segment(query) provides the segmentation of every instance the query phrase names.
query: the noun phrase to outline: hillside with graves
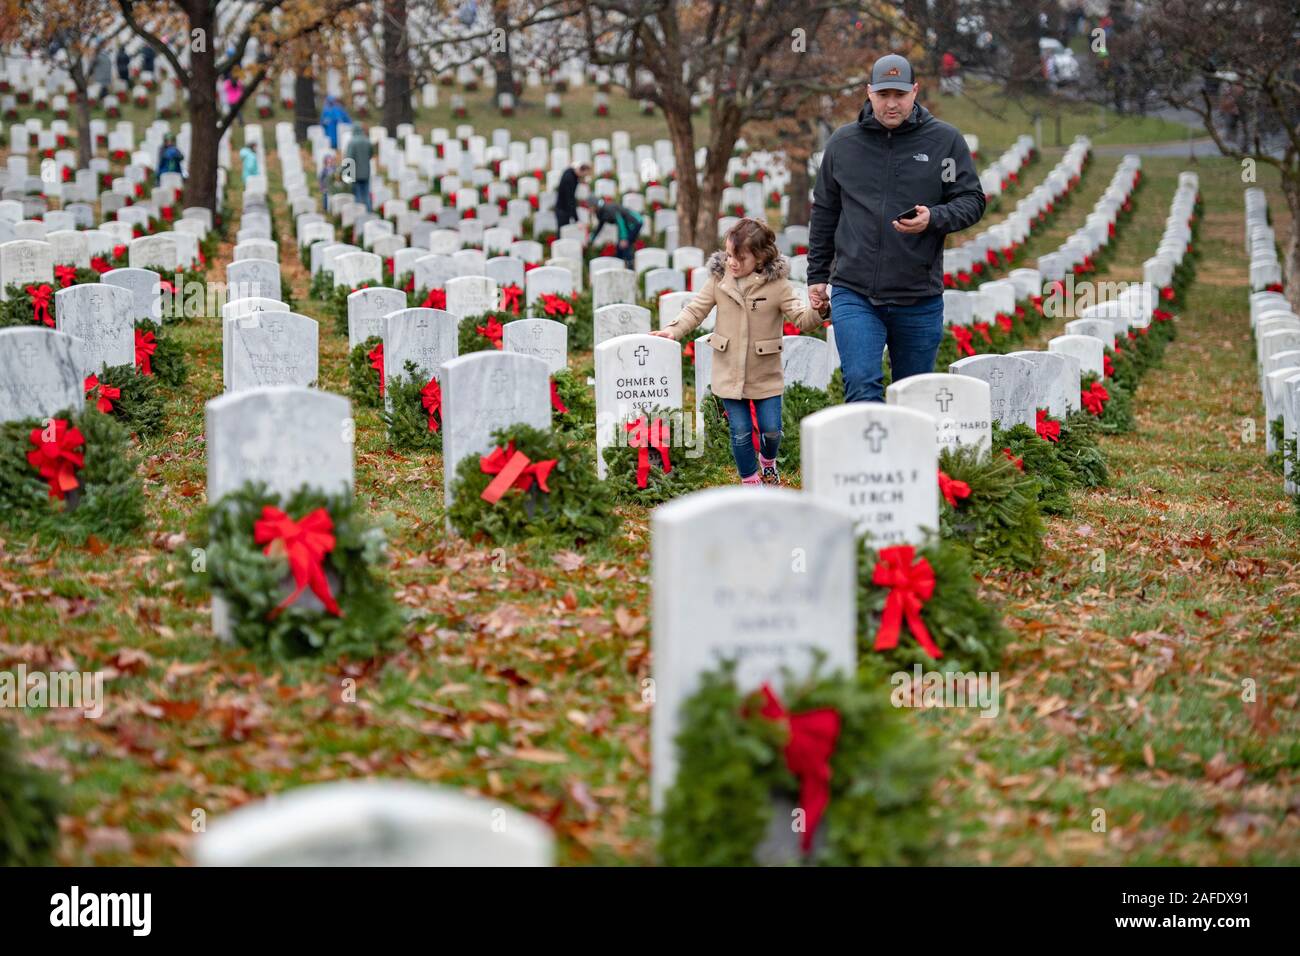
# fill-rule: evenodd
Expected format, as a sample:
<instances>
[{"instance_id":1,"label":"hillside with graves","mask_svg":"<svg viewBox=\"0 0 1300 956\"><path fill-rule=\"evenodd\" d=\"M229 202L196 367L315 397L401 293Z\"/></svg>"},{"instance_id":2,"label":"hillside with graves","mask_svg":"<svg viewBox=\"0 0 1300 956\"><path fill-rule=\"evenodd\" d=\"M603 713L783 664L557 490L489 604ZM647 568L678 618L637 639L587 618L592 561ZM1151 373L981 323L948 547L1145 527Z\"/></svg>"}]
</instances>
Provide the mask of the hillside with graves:
<instances>
[{"instance_id":1,"label":"hillside with graves","mask_svg":"<svg viewBox=\"0 0 1300 956\"><path fill-rule=\"evenodd\" d=\"M778 480L758 489L739 484L726 408L709 386L729 344L708 301L685 339L657 335L721 280L709 256L742 217L771 226L799 313L810 315L808 199L822 147L795 161L778 137L743 131L726 163L714 231L685 218L680 161L663 112L587 62L527 70L520 97L493 98L483 62L463 64L412 90L412 120L386 127L365 71L319 79L351 112L295 124L293 70L266 80L216 143L215 203L192 204L196 141L183 86L165 64L104 83L80 143L76 82L57 62L12 47L0 60L0 820L1 864L499 863L504 864L1297 864L1300 323L1282 252L1292 225L1276 168L1186 150L1185 126L1091 109L1068 113L1061 140L1021 113L968 113L962 93L925 87L925 107L964 131L987 209L943 246L943 337L933 370L886 383L883 402L847 402L834 314L766 341L784 376ZM565 170L586 166L571 223L556 209ZM641 221L630 240L595 211L605 201ZM355 175L353 141L367 141L369 179Z\"/></svg>"}]
</instances>

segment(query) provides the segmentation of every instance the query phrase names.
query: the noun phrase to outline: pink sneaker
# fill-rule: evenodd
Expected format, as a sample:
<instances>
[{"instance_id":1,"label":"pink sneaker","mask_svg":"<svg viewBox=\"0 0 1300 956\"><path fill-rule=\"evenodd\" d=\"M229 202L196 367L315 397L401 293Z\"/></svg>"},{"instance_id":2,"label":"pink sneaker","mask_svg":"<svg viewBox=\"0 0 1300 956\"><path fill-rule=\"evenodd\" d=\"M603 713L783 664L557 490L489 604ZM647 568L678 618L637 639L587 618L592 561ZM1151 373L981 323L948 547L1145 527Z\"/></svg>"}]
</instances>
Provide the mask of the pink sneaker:
<instances>
[{"instance_id":1,"label":"pink sneaker","mask_svg":"<svg viewBox=\"0 0 1300 956\"><path fill-rule=\"evenodd\" d=\"M757 472L752 475L744 478L740 481L743 486L763 486L762 478L760 473Z\"/></svg>"}]
</instances>

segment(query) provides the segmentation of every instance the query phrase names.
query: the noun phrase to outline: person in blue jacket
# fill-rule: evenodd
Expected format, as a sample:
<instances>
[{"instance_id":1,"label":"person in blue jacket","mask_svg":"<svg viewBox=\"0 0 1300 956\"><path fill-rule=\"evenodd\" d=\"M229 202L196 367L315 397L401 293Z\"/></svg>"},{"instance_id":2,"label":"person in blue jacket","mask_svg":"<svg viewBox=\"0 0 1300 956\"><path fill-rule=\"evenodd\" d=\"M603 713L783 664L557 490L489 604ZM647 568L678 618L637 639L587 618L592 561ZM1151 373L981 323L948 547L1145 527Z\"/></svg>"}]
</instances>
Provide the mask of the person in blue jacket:
<instances>
[{"instance_id":1,"label":"person in blue jacket","mask_svg":"<svg viewBox=\"0 0 1300 956\"><path fill-rule=\"evenodd\" d=\"M343 123L351 123L351 118L337 98L331 95L326 97L321 116L321 123L333 149L338 149L338 124Z\"/></svg>"},{"instance_id":2,"label":"person in blue jacket","mask_svg":"<svg viewBox=\"0 0 1300 956\"><path fill-rule=\"evenodd\" d=\"M176 144L175 135L167 133L159 152L156 176L156 183L160 183L162 174L169 172L184 174L183 167L184 156Z\"/></svg>"}]
</instances>

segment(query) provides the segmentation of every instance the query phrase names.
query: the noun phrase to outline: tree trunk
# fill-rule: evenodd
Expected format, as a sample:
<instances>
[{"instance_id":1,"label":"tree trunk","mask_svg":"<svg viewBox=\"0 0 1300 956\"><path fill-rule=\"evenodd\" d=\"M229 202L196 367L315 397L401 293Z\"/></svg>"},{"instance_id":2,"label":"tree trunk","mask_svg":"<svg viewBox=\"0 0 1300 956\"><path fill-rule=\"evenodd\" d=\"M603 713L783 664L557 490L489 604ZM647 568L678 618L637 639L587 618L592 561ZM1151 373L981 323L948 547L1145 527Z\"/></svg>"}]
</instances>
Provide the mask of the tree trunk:
<instances>
[{"instance_id":1,"label":"tree trunk","mask_svg":"<svg viewBox=\"0 0 1300 956\"><path fill-rule=\"evenodd\" d=\"M78 94L76 107L77 113L78 147L78 169L89 169L94 145L91 130L91 105L88 93L89 87L86 72L79 67L73 69L70 74ZM93 64L93 53L91 58Z\"/></svg>"},{"instance_id":2,"label":"tree trunk","mask_svg":"<svg viewBox=\"0 0 1300 956\"><path fill-rule=\"evenodd\" d=\"M808 157L800 155L787 154L787 166L790 176L787 192L789 196L788 210L785 221L786 225L810 225L810 202L809 198L810 178L808 171Z\"/></svg>"},{"instance_id":3,"label":"tree trunk","mask_svg":"<svg viewBox=\"0 0 1300 956\"><path fill-rule=\"evenodd\" d=\"M383 0L383 43L384 87L383 122L391 136L396 136L397 125L412 122L411 91L411 67L409 51L407 0Z\"/></svg>"},{"instance_id":4,"label":"tree trunk","mask_svg":"<svg viewBox=\"0 0 1300 956\"><path fill-rule=\"evenodd\" d=\"M189 87L191 135L187 178L184 195L186 206L200 206L216 211L219 205L217 197L217 155L218 141L217 128L219 115L216 92L214 13L207 0L190 0L187 6L190 34L205 37L206 41L198 51L191 47Z\"/></svg>"},{"instance_id":5,"label":"tree trunk","mask_svg":"<svg viewBox=\"0 0 1300 956\"><path fill-rule=\"evenodd\" d=\"M513 57L510 42L508 0L492 0L493 27L502 32L500 45L493 37L494 48L492 62L496 80L496 89L494 100L499 109L500 103L500 95L507 91L514 95L517 108L523 91L516 85L513 66Z\"/></svg>"},{"instance_id":6,"label":"tree trunk","mask_svg":"<svg viewBox=\"0 0 1300 956\"><path fill-rule=\"evenodd\" d=\"M301 141L306 139L308 127L319 122L319 112L316 105L315 86L311 63L295 73L294 88L294 122L296 138Z\"/></svg>"},{"instance_id":7,"label":"tree trunk","mask_svg":"<svg viewBox=\"0 0 1300 956\"><path fill-rule=\"evenodd\" d=\"M682 92L674 96L663 95L661 104L673 146L675 162L675 176L677 185L678 239L680 246L698 246L696 228L700 199L700 188L696 176L694 131L691 115L689 94Z\"/></svg>"},{"instance_id":8,"label":"tree trunk","mask_svg":"<svg viewBox=\"0 0 1300 956\"><path fill-rule=\"evenodd\" d=\"M720 108L715 108L712 118L712 129L695 218L696 224L693 243L708 252L716 248L718 240L717 227L721 201L721 194L726 186L726 170L740 132L741 120L739 113L729 106L724 105Z\"/></svg>"}]
</instances>

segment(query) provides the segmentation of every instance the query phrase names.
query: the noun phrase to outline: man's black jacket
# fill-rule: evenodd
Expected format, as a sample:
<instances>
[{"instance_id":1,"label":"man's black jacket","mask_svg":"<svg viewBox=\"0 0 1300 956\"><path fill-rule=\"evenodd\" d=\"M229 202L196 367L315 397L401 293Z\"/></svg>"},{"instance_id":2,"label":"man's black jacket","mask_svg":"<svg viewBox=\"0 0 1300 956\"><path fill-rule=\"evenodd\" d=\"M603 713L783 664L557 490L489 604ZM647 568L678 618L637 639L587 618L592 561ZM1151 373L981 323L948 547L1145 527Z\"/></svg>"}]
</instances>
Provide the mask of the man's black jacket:
<instances>
[{"instance_id":1,"label":"man's black jacket","mask_svg":"<svg viewBox=\"0 0 1300 956\"><path fill-rule=\"evenodd\" d=\"M576 192L579 178L572 167L565 169L560 178L557 188L555 208L556 217L560 225L565 225L576 220Z\"/></svg>"},{"instance_id":2,"label":"man's black jacket","mask_svg":"<svg viewBox=\"0 0 1300 956\"><path fill-rule=\"evenodd\" d=\"M966 142L956 128L933 117L923 106L915 105L910 116L893 131L886 129L872 114L868 102L855 122L841 127L828 140L815 186L810 231L807 277L808 284L831 282L878 300L908 300L942 293L942 254L945 236L977 223L985 210L985 196ZM917 235L898 233L891 220L915 205L927 205L931 217L928 229Z\"/></svg>"}]
</instances>

